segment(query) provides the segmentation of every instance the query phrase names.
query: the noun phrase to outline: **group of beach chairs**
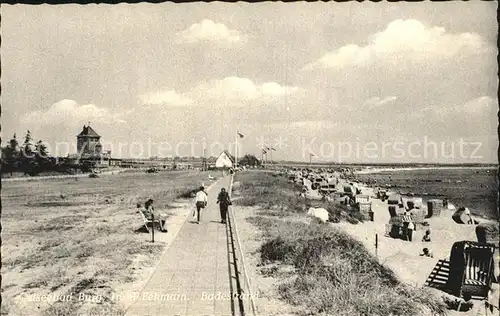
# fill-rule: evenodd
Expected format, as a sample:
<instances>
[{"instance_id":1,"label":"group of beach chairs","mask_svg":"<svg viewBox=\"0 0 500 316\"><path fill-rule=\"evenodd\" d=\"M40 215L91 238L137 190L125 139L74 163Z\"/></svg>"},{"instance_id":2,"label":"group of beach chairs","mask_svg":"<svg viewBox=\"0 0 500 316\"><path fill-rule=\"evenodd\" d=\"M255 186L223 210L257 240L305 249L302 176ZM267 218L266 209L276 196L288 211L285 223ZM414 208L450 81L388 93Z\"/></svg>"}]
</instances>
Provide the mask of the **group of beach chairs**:
<instances>
[{"instance_id":1,"label":"group of beach chairs","mask_svg":"<svg viewBox=\"0 0 500 316\"><path fill-rule=\"evenodd\" d=\"M433 271L427 283L432 283L432 278L439 278L439 275L446 277L439 283L439 288L455 296L463 298L487 299L492 287L493 282L498 282L495 272L495 262L494 258L498 247L495 243L490 242L492 232L486 231L488 227L477 226L476 231L479 241L461 241L454 243L451 249L449 260L445 260L445 264L440 260L437 265L440 269L446 266L446 273L437 271ZM426 215L421 206L421 200L416 203L411 203L409 199L405 201L399 195L393 195L388 198L388 206L391 217L391 222L386 227L386 234L393 237L401 237L402 219L409 210L415 211L411 216L411 220L419 224L415 228L420 226L426 231L430 228L425 225L425 219L434 216L439 216L440 211L443 207L443 202L439 200L432 200L428 201L428 210ZM424 256L432 257L432 255L423 253ZM498 236L498 230L496 232Z\"/></svg>"}]
</instances>

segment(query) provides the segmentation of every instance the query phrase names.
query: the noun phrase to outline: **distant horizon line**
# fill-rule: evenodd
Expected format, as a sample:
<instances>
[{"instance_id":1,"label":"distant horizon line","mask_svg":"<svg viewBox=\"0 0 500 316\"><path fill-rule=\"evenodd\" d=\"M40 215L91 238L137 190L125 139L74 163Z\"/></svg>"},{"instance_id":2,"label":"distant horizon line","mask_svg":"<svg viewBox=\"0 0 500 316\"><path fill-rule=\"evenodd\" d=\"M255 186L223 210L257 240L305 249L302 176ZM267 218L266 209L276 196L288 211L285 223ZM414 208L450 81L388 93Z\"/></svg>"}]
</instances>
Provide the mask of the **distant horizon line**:
<instances>
[{"instance_id":1,"label":"distant horizon line","mask_svg":"<svg viewBox=\"0 0 500 316\"><path fill-rule=\"evenodd\" d=\"M264 164L274 164L309 165L317 166L332 165L374 166L499 166L499 162L486 162L464 163L428 162L400 162L396 163L388 162L319 162L297 161L275 160L272 161L268 160ZM201 157L203 156L178 156L176 157L160 157L138 158L121 158L111 157L111 159L138 161L171 161L175 158L179 161L187 160L188 161L202 161L203 158L210 159L217 159L217 156ZM238 157L238 160L244 157ZM68 158L66 157L58 157L61 158ZM262 160L257 157L259 161Z\"/></svg>"}]
</instances>

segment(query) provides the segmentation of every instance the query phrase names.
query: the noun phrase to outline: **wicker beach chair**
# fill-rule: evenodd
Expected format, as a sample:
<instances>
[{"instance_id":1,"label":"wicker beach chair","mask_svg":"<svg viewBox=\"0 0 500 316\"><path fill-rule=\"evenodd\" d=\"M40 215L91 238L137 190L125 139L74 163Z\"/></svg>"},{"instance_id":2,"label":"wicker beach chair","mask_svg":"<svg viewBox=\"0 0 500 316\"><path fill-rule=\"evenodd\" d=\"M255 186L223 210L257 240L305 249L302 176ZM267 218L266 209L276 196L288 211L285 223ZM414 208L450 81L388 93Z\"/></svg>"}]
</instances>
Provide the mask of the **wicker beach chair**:
<instances>
[{"instance_id":1,"label":"wicker beach chair","mask_svg":"<svg viewBox=\"0 0 500 316\"><path fill-rule=\"evenodd\" d=\"M488 292L494 279L494 262L493 258L495 249L495 244L481 243L470 241L461 241L455 243L452 247L450 258L450 272L447 284L447 288L456 296L461 297L468 294L472 297L484 299L488 296Z\"/></svg>"},{"instance_id":2,"label":"wicker beach chair","mask_svg":"<svg viewBox=\"0 0 500 316\"><path fill-rule=\"evenodd\" d=\"M436 217L440 216L441 212L441 211L443 208L443 201L439 199L432 199L427 202L427 209L428 211L425 217L427 218Z\"/></svg>"}]
</instances>

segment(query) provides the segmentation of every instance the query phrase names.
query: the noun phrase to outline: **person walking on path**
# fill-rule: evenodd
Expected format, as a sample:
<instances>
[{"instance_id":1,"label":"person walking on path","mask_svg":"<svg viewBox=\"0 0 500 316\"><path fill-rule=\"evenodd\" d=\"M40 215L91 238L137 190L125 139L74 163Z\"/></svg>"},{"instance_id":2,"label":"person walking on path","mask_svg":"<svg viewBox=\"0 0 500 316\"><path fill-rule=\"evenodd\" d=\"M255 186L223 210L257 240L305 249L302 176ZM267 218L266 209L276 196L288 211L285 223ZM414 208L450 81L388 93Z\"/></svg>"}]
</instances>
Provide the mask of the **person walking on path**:
<instances>
[{"instance_id":1,"label":"person walking on path","mask_svg":"<svg viewBox=\"0 0 500 316\"><path fill-rule=\"evenodd\" d=\"M227 214L229 205L232 205L228 192L223 188L222 188L218 196L217 204L219 204L220 209L221 223L224 224L226 223Z\"/></svg>"},{"instance_id":2,"label":"person walking on path","mask_svg":"<svg viewBox=\"0 0 500 316\"><path fill-rule=\"evenodd\" d=\"M196 195L196 203L197 221L198 225L200 221L200 214L201 210L205 208L207 205L208 201L208 197L204 187L202 186Z\"/></svg>"}]
</instances>

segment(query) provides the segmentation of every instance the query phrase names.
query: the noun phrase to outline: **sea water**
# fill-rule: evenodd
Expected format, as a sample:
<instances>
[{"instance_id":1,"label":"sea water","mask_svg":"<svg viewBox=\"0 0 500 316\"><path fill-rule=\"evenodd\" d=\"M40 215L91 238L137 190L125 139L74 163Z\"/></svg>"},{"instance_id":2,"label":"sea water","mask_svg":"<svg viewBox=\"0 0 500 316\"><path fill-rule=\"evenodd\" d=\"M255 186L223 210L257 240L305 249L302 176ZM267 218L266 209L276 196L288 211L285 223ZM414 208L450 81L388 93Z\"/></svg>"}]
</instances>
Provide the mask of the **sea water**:
<instances>
[{"instance_id":1,"label":"sea water","mask_svg":"<svg viewBox=\"0 0 500 316\"><path fill-rule=\"evenodd\" d=\"M498 219L498 194L497 169L493 168L435 168L431 169L403 170L396 169L370 174L360 174L355 177L364 182L371 180L377 181L373 186L381 186L392 185L391 191L400 191L402 195L408 195L412 194L417 197L422 197L424 201L435 198L442 199L446 199L457 207L463 206L469 208L474 215L489 218Z\"/></svg>"}]
</instances>

